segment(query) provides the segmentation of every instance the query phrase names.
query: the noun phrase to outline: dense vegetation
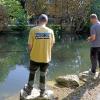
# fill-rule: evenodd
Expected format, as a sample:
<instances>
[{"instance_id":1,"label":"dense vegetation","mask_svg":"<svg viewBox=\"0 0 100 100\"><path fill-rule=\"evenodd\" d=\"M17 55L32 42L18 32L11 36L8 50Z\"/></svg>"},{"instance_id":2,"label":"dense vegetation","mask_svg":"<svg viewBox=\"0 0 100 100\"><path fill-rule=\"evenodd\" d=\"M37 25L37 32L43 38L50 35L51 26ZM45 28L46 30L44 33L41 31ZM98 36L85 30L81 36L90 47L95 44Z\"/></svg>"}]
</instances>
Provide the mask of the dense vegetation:
<instances>
[{"instance_id":1,"label":"dense vegetation","mask_svg":"<svg viewBox=\"0 0 100 100\"><path fill-rule=\"evenodd\" d=\"M63 14L62 13L61 23L58 24L60 25L56 25L56 23L52 25L49 26L53 28L56 32L54 33L58 36L55 37L59 38L59 32L60 34L60 38L66 39L66 33L68 33L67 35L72 35L73 37L77 37L78 34L79 36L81 32L83 36L85 32L86 33L88 33L89 29L89 17L90 13L97 13L99 17L100 15L100 0L68 0L63 0L62 5L63 3L61 11ZM0 0L0 4L1 4L6 7L9 17L11 26L12 24L17 25L17 30L21 30L21 31L26 29L26 27L25 27L28 23L26 22L29 22L30 18L38 17L41 13L47 13L48 11L47 6L45 0L13 0Z\"/></svg>"},{"instance_id":2,"label":"dense vegetation","mask_svg":"<svg viewBox=\"0 0 100 100\"><path fill-rule=\"evenodd\" d=\"M27 21L27 19L25 11L22 7L19 1L15 0L0 0L0 4L4 6L7 10L9 18L9 24L13 25L17 25L19 30L20 30L23 29L21 30L26 29L22 26L26 26L25 25Z\"/></svg>"},{"instance_id":3,"label":"dense vegetation","mask_svg":"<svg viewBox=\"0 0 100 100\"><path fill-rule=\"evenodd\" d=\"M99 17L100 20L100 0L94 0L91 6L91 13L96 13Z\"/></svg>"},{"instance_id":4,"label":"dense vegetation","mask_svg":"<svg viewBox=\"0 0 100 100\"><path fill-rule=\"evenodd\" d=\"M23 22L24 20L26 16L25 17L25 12L23 8L22 10L22 8L19 1L15 0L0 0L0 4L4 5L6 8L8 12L10 18L12 22L12 24L17 21L23 19ZM13 21L14 21L14 22L13 23Z\"/></svg>"}]
</instances>

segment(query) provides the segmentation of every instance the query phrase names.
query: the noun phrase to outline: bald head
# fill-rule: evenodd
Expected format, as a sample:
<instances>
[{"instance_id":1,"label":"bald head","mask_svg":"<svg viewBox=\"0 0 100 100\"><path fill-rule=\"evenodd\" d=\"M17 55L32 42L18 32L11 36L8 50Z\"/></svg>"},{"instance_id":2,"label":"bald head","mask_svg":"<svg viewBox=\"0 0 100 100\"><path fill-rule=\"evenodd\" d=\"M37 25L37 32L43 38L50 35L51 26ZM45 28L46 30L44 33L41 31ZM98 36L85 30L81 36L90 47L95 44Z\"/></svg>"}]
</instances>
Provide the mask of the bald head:
<instances>
[{"instance_id":1,"label":"bald head","mask_svg":"<svg viewBox=\"0 0 100 100\"><path fill-rule=\"evenodd\" d=\"M91 14L90 17L92 19L98 19L97 15L95 14Z\"/></svg>"},{"instance_id":2,"label":"bald head","mask_svg":"<svg viewBox=\"0 0 100 100\"><path fill-rule=\"evenodd\" d=\"M41 14L39 17L39 23L41 24L44 23L42 24L47 24L48 20L48 16L45 14Z\"/></svg>"},{"instance_id":3,"label":"bald head","mask_svg":"<svg viewBox=\"0 0 100 100\"><path fill-rule=\"evenodd\" d=\"M97 23L98 19L97 15L95 14L91 14L90 17L90 22L93 24Z\"/></svg>"}]
</instances>

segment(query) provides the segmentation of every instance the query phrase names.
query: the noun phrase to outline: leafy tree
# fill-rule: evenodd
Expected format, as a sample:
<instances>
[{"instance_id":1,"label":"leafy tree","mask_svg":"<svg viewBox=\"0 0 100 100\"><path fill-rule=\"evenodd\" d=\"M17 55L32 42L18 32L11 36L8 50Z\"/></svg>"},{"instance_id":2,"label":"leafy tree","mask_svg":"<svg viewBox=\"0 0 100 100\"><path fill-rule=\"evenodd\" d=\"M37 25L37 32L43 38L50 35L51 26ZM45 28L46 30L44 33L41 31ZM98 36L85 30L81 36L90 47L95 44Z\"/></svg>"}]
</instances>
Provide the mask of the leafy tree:
<instances>
[{"instance_id":1,"label":"leafy tree","mask_svg":"<svg viewBox=\"0 0 100 100\"><path fill-rule=\"evenodd\" d=\"M100 0L93 0L93 2L91 6L91 13L96 13L99 17L100 20Z\"/></svg>"},{"instance_id":2,"label":"leafy tree","mask_svg":"<svg viewBox=\"0 0 100 100\"><path fill-rule=\"evenodd\" d=\"M9 20L7 12L4 6L2 5L0 5L0 32L6 30L7 28L8 22Z\"/></svg>"},{"instance_id":3,"label":"leafy tree","mask_svg":"<svg viewBox=\"0 0 100 100\"><path fill-rule=\"evenodd\" d=\"M68 25L70 26L68 27L70 32L72 31L72 34L74 32L75 34L75 32L80 30L82 28L80 28L87 19L87 17L90 12L90 10L91 0L63 0L63 1L62 5L63 3L62 8L62 13L63 17L62 15L63 18L66 22L65 28L67 24Z\"/></svg>"},{"instance_id":4,"label":"leafy tree","mask_svg":"<svg viewBox=\"0 0 100 100\"><path fill-rule=\"evenodd\" d=\"M41 14L42 13L46 12L47 9L46 0L26 0L26 8L29 15L36 15L37 16Z\"/></svg>"},{"instance_id":5,"label":"leafy tree","mask_svg":"<svg viewBox=\"0 0 100 100\"><path fill-rule=\"evenodd\" d=\"M8 12L10 18L13 23L17 23L20 21L18 20L23 20L23 23L26 23L26 18L25 11L22 7L19 1L17 0L0 0L0 4L4 5L6 8Z\"/></svg>"},{"instance_id":6,"label":"leafy tree","mask_svg":"<svg viewBox=\"0 0 100 100\"><path fill-rule=\"evenodd\" d=\"M81 30L85 23L87 23L87 20L90 13L90 11L92 0L55 0L55 6L56 4L58 8L56 8L61 10L58 10L60 14L61 12L62 14L60 18L61 22L60 20L61 23L60 24L63 28L64 30L65 28L65 33L76 33ZM29 15L38 15L45 12L49 13L48 12L48 7L47 7L48 5L46 3L47 0L26 0L26 8ZM61 3L57 5L58 2L59 2Z\"/></svg>"},{"instance_id":7,"label":"leafy tree","mask_svg":"<svg viewBox=\"0 0 100 100\"><path fill-rule=\"evenodd\" d=\"M27 0L18 0L21 4L21 5L23 8L24 10L25 8L25 1Z\"/></svg>"}]
</instances>

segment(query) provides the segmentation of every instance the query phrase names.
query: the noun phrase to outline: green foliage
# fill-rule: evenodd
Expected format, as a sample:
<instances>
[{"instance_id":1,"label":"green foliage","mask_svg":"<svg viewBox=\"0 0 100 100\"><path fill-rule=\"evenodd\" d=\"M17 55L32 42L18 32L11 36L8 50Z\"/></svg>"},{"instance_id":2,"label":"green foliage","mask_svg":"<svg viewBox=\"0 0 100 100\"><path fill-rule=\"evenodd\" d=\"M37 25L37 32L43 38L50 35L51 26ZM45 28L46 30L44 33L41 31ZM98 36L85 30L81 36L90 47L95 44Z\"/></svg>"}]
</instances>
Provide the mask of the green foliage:
<instances>
[{"instance_id":1,"label":"green foliage","mask_svg":"<svg viewBox=\"0 0 100 100\"><path fill-rule=\"evenodd\" d=\"M41 13L45 13L47 11L47 7L46 2L48 0L26 0L26 9L28 13L28 15L32 15L30 16L34 15L37 16L41 14Z\"/></svg>"},{"instance_id":2,"label":"green foliage","mask_svg":"<svg viewBox=\"0 0 100 100\"><path fill-rule=\"evenodd\" d=\"M15 27L12 27L13 30L19 31L23 31L27 29L26 23L26 19L24 18L21 18L17 19L17 22Z\"/></svg>"},{"instance_id":3,"label":"green foliage","mask_svg":"<svg viewBox=\"0 0 100 100\"><path fill-rule=\"evenodd\" d=\"M91 13L96 13L98 16L100 20L100 0L92 0L94 1L91 7Z\"/></svg>"},{"instance_id":4,"label":"green foliage","mask_svg":"<svg viewBox=\"0 0 100 100\"><path fill-rule=\"evenodd\" d=\"M91 8L87 10L89 10L89 14L87 16L85 21L84 22L82 32L86 34L81 34L84 35L87 37L90 33L90 26L91 26L89 21L90 19L89 20L90 16L89 18L90 14L94 13L97 14L99 19L100 19L100 0L90 0L92 1L90 7Z\"/></svg>"},{"instance_id":5,"label":"green foliage","mask_svg":"<svg viewBox=\"0 0 100 100\"><path fill-rule=\"evenodd\" d=\"M6 8L8 12L10 19L11 24L16 24L22 31L23 28L26 29L24 28L26 23L27 23L27 18L25 12L25 11L22 7L19 1L15 0L0 0L0 4L4 5Z\"/></svg>"},{"instance_id":6,"label":"green foliage","mask_svg":"<svg viewBox=\"0 0 100 100\"><path fill-rule=\"evenodd\" d=\"M62 30L60 25L52 24L50 24L49 27L54 30L55 36L57 41L61 40Z\"/></svg>"},{"instance_id":7,"label":"green foliage","mask_svg":"<svg viewBox=\"0 0 100 100\"><path fill-rule=\"evenodd\" d=\"M21 18L25 15L22 14L24 14L24 10L22 8L20 4L17 0L1 0L0 3L1 4L5 5L8 11L10 17L15 18Z\"/></svg>"}]
</instances>

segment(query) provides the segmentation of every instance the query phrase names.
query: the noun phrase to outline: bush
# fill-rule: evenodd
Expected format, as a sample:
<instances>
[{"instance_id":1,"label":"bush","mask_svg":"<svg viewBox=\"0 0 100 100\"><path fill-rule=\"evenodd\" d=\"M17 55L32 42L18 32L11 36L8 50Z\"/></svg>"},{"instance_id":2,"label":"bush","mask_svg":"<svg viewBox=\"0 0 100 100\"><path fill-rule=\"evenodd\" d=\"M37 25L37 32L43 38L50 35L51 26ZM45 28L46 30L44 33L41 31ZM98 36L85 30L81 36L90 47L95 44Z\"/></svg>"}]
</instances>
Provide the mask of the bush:
<instances>
[{"instance_id":1,"label":"bush","mask_svg":"<svg viewBox=\"0 0 100 100\"><path fill-rule=\"evenodd\" d=\"M25 11L22 7L19 1L15 0L1 0L0 3L0 4L4 5L7 9L8 14L10 19L10 24L12 24L13 26L13 24L17 26L15 27L14 27L16 31L18 29L20 31L24 30L25 28L26 30L27 18Z\"/></svg>"},{"instance_id":2,"label":"bush","mask_svg":"<svg viewBox=\"0 0 100 100\"><path fill-rule=\"evenodd\" d=\"M62 37L62 30L60 25L52 24L50 24L49 27L54 30L55 36L57 41L60 41Z\"/></svg>"}]
</instances>

